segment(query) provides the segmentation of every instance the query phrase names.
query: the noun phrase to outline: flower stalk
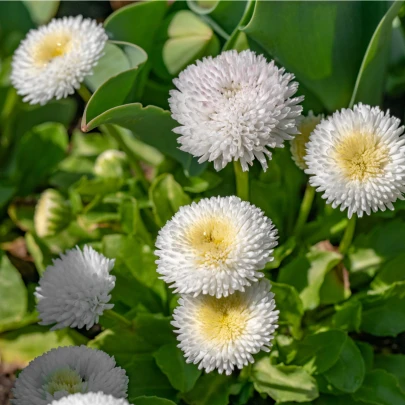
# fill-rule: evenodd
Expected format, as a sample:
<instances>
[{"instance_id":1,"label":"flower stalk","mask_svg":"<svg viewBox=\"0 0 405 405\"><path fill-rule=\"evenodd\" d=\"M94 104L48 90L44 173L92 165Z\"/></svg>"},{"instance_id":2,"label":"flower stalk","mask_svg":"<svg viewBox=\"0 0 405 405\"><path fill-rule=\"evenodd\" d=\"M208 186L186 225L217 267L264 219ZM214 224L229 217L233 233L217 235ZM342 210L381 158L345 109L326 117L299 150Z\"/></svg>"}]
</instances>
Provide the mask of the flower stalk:
<instances>
[{"instance_id":1,"label":"flower stalk","mask_svg":"<svg viewBox=\"0 0 405 405\"><path fill-rule=\"evenodd\" d=\"M307 221L309 214L311 210L315 194L315 189L308 183L306 187L303 199L300 208L299 213L295 227L294 234L298 237L301 233L303 228Z\"/></svg>"},{"instance_id":2,"label":"flower stalk","mask_svg":"<svg viewBox=\"0 0 405 405\"><path fill-rule=\"evenodd\" d=\"M342 255L346 254L350 246L353 239L356 224L357 216L354 214L349 220L346 228L343 237L339 246L339 250Z\"/></svg>"},{"instance_id":3,"label":"flower stalk","mask_svg":"<svg viewBox=\"0 0 405 405\"><path fill-rule=\"evenodd\" d=\"M243 200L248 201L249 201L249 172L247 171L243 171L241 165L239 161L235 161L233 162L234 166L235 178L236 184L237 196Z\"/></svg>"}]
</instances>

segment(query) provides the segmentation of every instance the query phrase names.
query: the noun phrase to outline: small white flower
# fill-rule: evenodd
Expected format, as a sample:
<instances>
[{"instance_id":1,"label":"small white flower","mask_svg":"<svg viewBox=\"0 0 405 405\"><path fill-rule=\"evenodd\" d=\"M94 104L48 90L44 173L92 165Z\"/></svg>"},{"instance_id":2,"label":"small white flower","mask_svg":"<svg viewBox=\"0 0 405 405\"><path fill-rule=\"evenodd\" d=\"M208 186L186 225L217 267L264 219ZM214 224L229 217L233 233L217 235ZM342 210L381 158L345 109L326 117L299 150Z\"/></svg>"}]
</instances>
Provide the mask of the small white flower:
<instances>
[{"instance_id":1,"label":"small white flower","mask_svg":"<svg viewBox=\"0 0 405 405\"><path fill-rule=\"evenodd\" d=\"M249 50L239 53L233 50L224 52L215 58L209 57L187 67L174 82L178 90L171 90L169 102L173 118L182 125L173 130L180 135L178 141L181 145L180 149L200 158L198 162L213 161L216 170L220 170L233 160L239 160L244 171L248 171L248 166L253 164L254 159L258 159L265 171L267 167L267 159L271 159L270 148L283 147L284 140L291 140L297 132L297 117L301 115L302 108L299 104L304 97L291 98L297 92L298 82L292 82L294 76L275 66L274 61L268 63L264 57Z\"/></svg>"},{"instance_id":2,"label":"small white flower","mask_svg":"<svg viewBox=\"0 0 405 405\"><path fill-rule=\"evenodd\" d=\"M11 81L19 94L25 96L23 100L32 104L44 104L53 98L60 99L74 93L86 76L92 74L92 70L102 55L105 44L108 38L102 26L94 20L78 17L65 17L61 19L53 19L49 24L30 31L14 54L12 65Z\"/></svg>"},{"instance_id":3,"label":"small white flower","mask_svg":"<svg viewBox=\"0 0 405 405\"><path fill-rule=\"evenodd\" d=\"M175 292L184 293L193 293L196 297L199 293L214 295L218 298L232 293L237 290L243 291L245 287L256 281L264 275L257 270L263 269L266 263L273 260L272 253L274 248L277 244L277 231L272 223L260 209L236 197L213 197L181 208L174 216L160 231L156 243L157 249L155 253L159 258L157 271L162 275L161 279L175 287Z\"/></svg>"},{"instance_id":4,"label":"small white flower","mask_svg":"<svg viewBox=\"0 0 405 405\"><path fill-rule=\"evenodd\" d=\"M54 349L35 359L21 372L17 379L13 391L14 399L12 405L46 405L65 396L76 393L99 392L119 398L127 398L128 378L124 370L116 366L114 358L99 350L94 350L84 346L78 347L61 347Z\"/></svg>"},{"instance_id":5,"label":"small white flower","mask_svg":"<svg viewBox=\"0 0 405 405\"><path fill-rule=\"evenodd\" d=\"M394 209L392 203L399 199L404 199L402 195L405 191L405 137L401 136L405 130L400 125L400 120L385 113L376 107L359 104L352 109L343 109L319 124L313 132L307 145L307 153L305 160L308 166L306 173L312 175L309 183L319 191L324 192L323 197L334 208L341 206L341 211L347 208L349 219L354 213L361 217L365 211L368 215L373 211L389 209Z\"/></svg>"},{"instance_id":6,"label":"small white flower","mask_svg":"<svg viewBox=\"0 0 405 405\"><path fill-rule=\"evenodd\" d=\"M299 120L298 129L300 133L293 138L290 142L291 147L290 148L293 159L298 167L303 170L308 169L304 159L306 155L306 145L308 142L311 134L323 118L323 115L314 115L311 110L308 115Z\"/></svg>"},{"instance_id":7,"label":"small white flower","mask_svg":"<svg viewBox=\"0 0 405 405\"><path fill-rule=\"evenodd\" d=\"M37 307L41 320L40 325L56 324L51 330L60 329L66 327L90 328L99 321L99 316L103 314L104 310L111 309L114 304L108 304L111 298L110 291L115 287L115 277L109 274L114 265L115 259L108 259L90 247L86 245L82 251L78 248L69 250L59 258L53 261L53 265L48 266L36 289L36 295L38 299Z\"/></svg>"},{"instance_id":8,"label":"small white flower","mask_svg":"<svg viewBox=\"0 0 405 405\"><path fill-rule=\"evenodd\" d=\"M240 369L249 364L254 362L253 355L262 350L268 351L277 325L279 311L275 309L274 294L270 292L271 284L265 279L247 288L245 292L236 292L229 296L218 299L205 295L194 297L183 295L179 301L179 305L174 311L174 320L172 324L177 328L179 346L183 351L188 363L199 364L199 369L205 369L206 373L218 368L219 373L231 374L235 366Z\"/></svg>"},{"instance_id":9,"label":"small white flower","mask_svg":"<svg viewBox=\"0 0 405 405\"><path fill-rule=\"evenodd\" d=\"M51 405L129 405L128 401L124 399L119 399L114 397L110 395L106 395L101 392L98 393L74 394L52 402Z\"/></svg>"}]
</instances>

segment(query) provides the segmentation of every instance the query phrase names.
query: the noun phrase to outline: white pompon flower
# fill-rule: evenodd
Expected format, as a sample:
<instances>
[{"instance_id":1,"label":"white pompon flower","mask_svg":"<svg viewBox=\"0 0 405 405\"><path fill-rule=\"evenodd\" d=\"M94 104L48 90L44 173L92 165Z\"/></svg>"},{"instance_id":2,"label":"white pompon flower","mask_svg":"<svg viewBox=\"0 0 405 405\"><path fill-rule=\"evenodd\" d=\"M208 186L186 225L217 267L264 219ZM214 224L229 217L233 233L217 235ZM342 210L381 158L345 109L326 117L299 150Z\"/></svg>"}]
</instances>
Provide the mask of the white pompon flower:
<instances>
[{"instance_id":1,"label":"white pompon flower","mask_svg":"<svg viewBox=\"0 0 405 405\"><path fill-rule=\"evenodd\" d=\"M48 266L39 282L36 292L38 303L37 307L42 325L56 324L51 330L60 329L66 327L90 328L96 323L105 310L113 308L113 304L108 304L111 298L110 291L115 287L115 277L109 274L115 264L115 259L108 259L90 247L86 245L82 251L78 248L69 250L59 258L53 261L53 265Z\"/></svg>"},{"instance_id":2,"label":"white pompon flower","mask_svg":"<svg viewBox=\"0 0 405 405\"><path fill-rule=\"evenodd\" d=\"M297 118L301 115L302 108L299 104L304 97L292 97L297 91L298 83L292 81L295 77L274 65L274 61L268 63L264 57L249 50L239 52L232 50L224 52L215 58L209 57L187 67L174 82L178 90L171 90L169 102L173 118L181 124L174 132L181 135L177 140L181 145L180 149L200 158L198 162L212 161L216 170L220 170L233 160L239 160L245 172L256 158L266 171L267 161L272 155L269 149L283 147L284 140L291 140L297 132Z\"/></svg>"},{"instance_id":3,"label":"white pompon flower","mask_svg":"<svg viewBox=\"0 0 405 405\"><path fill-rule=\"evenodd\" d=\"M114 358L99 350L95 350L84 346L76 347L61 347L54 349L35 359L18 375L13 392L14 398L11 405L47 405L70 394L93 392L99 392L119 398L127 398L128 378L124 370L116 366Z\"/></svg>"},{"instance_id":4,"label":"white pompon flower","mask_svg":"<svg viewBox=\"0 0 405 405\"><path fill-rule=\"evenodd\" d=\"M11 81L19 94L23 96L23 100L32 104L44 104L53 98L60 99L74 93L86 76L92 74L92 70L102 55L105 44L108 38L103 27L94 20L85 19L81 16L75 17L65 17L61 19L54 19L48 24L30 31L13 55Z\"/></svg>"},{"instance_id":5,"label":"white pompon flower","mask_svg":"<svg viewBox=\"0 0 405 405\"><path fill-rule=\"evenodd\" d=\"M73 394L58 400L53 401L50 405L129 405L128 401L124 399L120 398L116 398L110 395L106 395L101 392L97 393Z\"/></svg>"},{"instance_id":6,"label":"white pompon flower","mask_svg":"<svg viewBox=\"0 0 405 405\"><path fill-rule=\"evenodd\" d=\"M206 294L214 295L218 298L240 291L263 276L259 270L263 269L266 263L273 260L272 253L274 248L277 244L277 231L272 223L260 209L237 197L215 197L204 199L197 203L181 207L171 220L160 230L156 243L157 249L155 253L159 258L156 262L158 266L157 270L163 280L174 287L176 293Z\"/></svg>"},{"instance_id":7,"label":"white pompon flower","mask_svg":"<svg viewBox=\"0 0 405 405\"><path fill-rule=\"evenodd\" d=\"M253 355L262 350L269 351L277 324L279 311L275 309L274 294L270 292L271 284L265 279L246 288L245 292L236 292L230 296L217 299L211 296L201 295L194 297L183 295L179 301L179 305L174 311L174 317L173 326L177 328L179 347L183 351L188 363L199 364L199 369L205 369L206 373L218 368L219 373L231 374L235 366L240 369L254 361Z\"/></svg>"},{"instance_id":8,"label":"white pompon flower","mask_svg":"<svg viewBox=\"0 0 405 405\"><path fill-rule=\"evenodd\" d=\"M308 115L299 120L298 129L300 134L296 135L293 140L290 141L290 148L292 157L294 161L299 168L303 170L307 169L307 166L305 162L304 158L306 154L306 145L308 142L311 134L323 118L323 115L314 115L311 110Z\"/></svg>"},{"instance_id":9,"label":"white pompon flower","mask_svg":"<svg viewBox=\"0 0 405 405\"><path fill-rule=\"evenodd\" d=\"M310 175L310 184L320 192L324 192L323 197L334 209L340 205L341 211L348 209L348 218L355 214L362 218L364 212L368 215L373 211L389 209L394 209L393 204L397 199L404 199L403 194L405 190L405 145L404 128L400 126L400 120L385 113L376 107L359 104L352 109L343 109L320 123L312 134L307 145L307 153L305 160L308 166L306 173Z\"/></svg>"}]
</instances>

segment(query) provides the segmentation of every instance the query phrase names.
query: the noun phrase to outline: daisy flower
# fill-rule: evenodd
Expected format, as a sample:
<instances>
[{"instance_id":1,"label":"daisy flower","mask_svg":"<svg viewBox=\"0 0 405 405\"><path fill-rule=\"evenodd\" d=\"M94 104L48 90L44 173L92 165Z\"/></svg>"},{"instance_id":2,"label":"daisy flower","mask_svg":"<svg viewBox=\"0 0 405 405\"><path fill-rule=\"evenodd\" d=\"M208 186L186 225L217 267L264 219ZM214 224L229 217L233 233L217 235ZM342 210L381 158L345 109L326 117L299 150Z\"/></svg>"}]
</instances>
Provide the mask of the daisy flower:
<instances>
[{"instance_id":1,"label":"daisy flower","mask_svg":"<svg viewBox=\"0 0 405 405\"><path fill-rule=\"evenodd\" d=\"M290 150L294 161L299 168L303 170L308 169L304 158L306 154L306 145L308 142L311 134L323 118L323 115L314 115L311 110L308 115L299 120L298 129L300 133L294 137L294 139L290 141Z\"/></svg>"},{"instance_id":2,"label":"daisy flower","mask_svg":"<svg viewBox=\"0 0 405 405\"><path fill-rule=\"evenodd\" d=\"M273 260L272 253L274 248L277 244L277 231L272 223L260 209L236 197L213 197L181 208L174 216L160 231L156 243L157 249L155 253L159 258L157 272L162 275L162 279L174 288L176 293L190 293L197 297L199 293L213 295L218 298L232 294L235 290L243 291L245 287L256 281L264 275L259 270L263 269L266 263Z\"/></svg>"},{"instance_id":3,"label":"daisy flower","mask_svg":"<svg viewBox=\"0 0 405 405\"><path fill-rule=\"evenodd\" d=\"M275 66L274 61L268 63L264 57L249 50L239 53L234 50L224 52L215 58L209 57L187 67L174 82L177 89L170 92L169 103L173 118L181 125L172 131L181 135L177 140L181 145L180 149L198 157L200 163L207 161L214 162L215 169L219 171L232 161L239 160L243 170L246 171L256 158L266 171L267 161L272 155L270 149L283 147L283 141L292 139L297 132L297 118L301 115L302 108L299 104L304 97L293 97L297 90L299 83L292 81L294 76Z\"/></svg>"},{"instance_id":4,"label":"daisy flower","mask_svg":"<svg viewBox=\"0 0 405 405\"><path fill-rule=\"evenodd\" d=\"M47 405L54 401L71 394L93 392L99 392L119 398L127 398L128 378L124 370L116 366L114 358L99 350L91 349L85 346L76 347L61 347L54 349L35 359L18 375L13 392L14 398L11 405Z\"/></svg>"},{"instance_id":5,"label":"daisy flower","mask_svg":"<svg viewBox=\"0 0 405 405\"><path fill-rule=\"evenodd\" d=\"M106 395L101 392L97 393L73 394L58 400L53 401L50 405L130 405L125 399L120 398L116 398L110 395Z\"/></svg>"},{"instance_id":6,"label":"daisy flower","mask_svg":"<svg viewBox=\"0 0 405 405\"><path fill-rule=\"evenodd\" d=\"M105 44L108 38L102 26L97 24L95 20L85 19L81 16L75 17L65 17L61 19L54 19L48 24L37 29L30 30L14 54L12 64L11 82L26 103L45 105L49 100L54 98L58 99L65 98L79 88L85 77L92 74L92 70L102 55Z\"/></svg>"},{"instance_id":7,"label":"daisy flower","mask_svg":"<svg viewBox=\"0 0 405 405\"><path fill-rule=\"evenodd\" d=\"M270 292L271 284L265 279L247 288L245 292L236 292L230 296L217 299L211 296L203 295L196 297L184 294L179 301L179 305L174 311L174 317L173 326L177 328L176 332L180 341L179 348L183 351L188 363L199 364L199 369L204 369L207 373L217 368L220 373L231 374L236 365L239 369L255 361L252 355L262 350L268 352L270 347L277 324L279 311L275 310L274 294Z\"/></svg>"},{"instance_id":8,"label":"daisy flower","mask_svg":"<svg viewBox=\"0 0 405 405\"><path fill-rule=\"evenodd\" d=\"M306 173L311 175L310 183L317 191L324 192L323 197L334 209L340 205L341 212L347 208L349 219L354 214L361 218L364 212L368 215L373 211L389 209L394 210L393 203L398 199L402 199L405 191L405 139L402 135L404 131L399 119L390 116L389 112L385 113L378 108L360 104L351 109L343 109L319 124L313 132L307 145L307 154L305 160L308 166Z\"/></svg>"},{"instance_id":9,"label":"daisy flower","mask_svg":"<svg viewBox=\"0 0 405 405\"><path fill-rule=\"evenodd\" d=\"M69 250L59 258L53 261L53 265L47 267L36 289L36 296L38 300L37 307L41 321L41 325L55 324L51 330L60 329L66 327L91 328L98 320L105 310L110 309L115 305L107 303L111 300L110 291L115 287L115 277L109 274L114 265L115 260L108 259L90 247L86 245L82 251L78 248Z\"/></svg>"}]
</instances>

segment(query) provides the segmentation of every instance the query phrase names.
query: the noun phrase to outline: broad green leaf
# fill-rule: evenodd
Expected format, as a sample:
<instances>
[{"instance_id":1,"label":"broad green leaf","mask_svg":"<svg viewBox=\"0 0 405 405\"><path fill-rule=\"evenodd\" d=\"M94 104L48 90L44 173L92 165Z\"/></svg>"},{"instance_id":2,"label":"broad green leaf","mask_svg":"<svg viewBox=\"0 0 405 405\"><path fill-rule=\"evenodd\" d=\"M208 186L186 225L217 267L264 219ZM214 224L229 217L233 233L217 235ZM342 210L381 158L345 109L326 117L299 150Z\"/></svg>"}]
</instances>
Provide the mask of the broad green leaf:
<instances>
[{"instance_id":1,"label":"broad green leaf","mask_svg":"<svg viewBox=\"0 0 405 405\"><path fill-rule=\"evenodd\" d=\"M282 364L274 365L270 363L269 358L265 357L254 364L252 378L255 388L259 393L268 395L277 402L285 402L289 401L302 402L307 402L313 400L319 396L318 390L315 379L306 372L303 367L293 366L286 366Z\"/></svg>"},{"instance_id":2,"label":"broad green leaf","mask_svg":"<svg viewBox=\"0 0 405 405\"><path fill-rule=\"evenodd\" d=\"M11 203L8 207L7 213L11 219L21 230L34 232L34 211L35 209L33 205L28 205Z\"/></svg>"},{"instance_id":3,"label":"broad green leaf","mask_svg":"<svg viewBox=\"0 0 405 405\"><path fill-rule=\"evenodd\" d=\"M34 22L38 25L42 25L48 23L56 14L58 10L59 6L59 0L34 1L27 0L23 0L23 2L28 9L31 16Z\"/></svg>"},{"instance_id":4,"label":"broad green leaf","mask_svg":"<svg viewBox=\"0 0 405 405\"><path fill-rule=\"evenodd\" d=\"M111 39L118 41L125 41L140 46L148 52L152 49L154 39L154 35L160 24L167 9L167 2L159 1L149 1L136 3L119 9L108 17L103 24Z\"/></svg>"},{"instance_id":5,"label":"broad green leaf","mask_svg":"<svg viewBox=\"0 0 405 405\"><path fill-rule=\"evenodd\" d=\"M380 21L370 41L362 62L360 70L358 74L351 100L350 105L360 102L372 105L377 105L381 104L383 94L385 74L387 69L391 42L392 24L400 9L404 1L395 1Z\"/></svg>"},{"instance_id":6,"label":"broad green leaf","mask_svg":"<svg viewBox=\"0 0 405 405\"><path fill-rule=\"evenodd\" d=\"M366 372L370 371L373 367L374 359L374 349L372 345L361 341L355 341L355 342L361 353L364 361L365 367Z\"/></svg>"},{"instance_id":7,"label":"broad green leaf","mask_svg":"<svg viewBox=\"0 0 405 405\"><path fill-rule=\"evenodd\" d=\"M33 128L23 136L17 147L16 154L16 169L14 176L16 183L19 184L19 194L25 195L32 191L40 182L44 180L63 158L66 152L68 144L68 137L66 129L61 124L49 123L44 123Z\"/></svg>"},{"instance_id":8,"label":"broad green leaf","mask_svg":"<svg viewBox=\"0 0 405 405\"><path fill-rule=\"evenodd\" d=\"M383 289L389 286L393 283L397 281L405 281L405 272L403 268L403 264L405 260L405 253L401 253L385 263L382 264L376 276L372 282L371 287L376 290Z\"/></svg>"},{"instance_id":9,"label":"broad green leaf","mask_svg":"<svg viewBox=\"0 0 405 405\"><path fill-rule=\"evenodd\" d=\"M405 394L405 354L379 354L374 357L374 369L382 369L395 376L398 380L399 386Z\"/></svg>"},{"instance_id":10,"label":"broad green leaf","mask_svg":"<svg viewBox=\"0 0 405 405\"><path fill-rule=\"evenodd\" d=\"M27 291L19 271L12 265L4 252L0 251L0 328L4 324L21 320L25 315L27 308Z\"/></svg>"},{"instance_id":11,"label":"broad green leaf","mask_svg":"<svg viewBox=\"0 0 405 405\"><path fill-rule=\"evenodd\" d=\"M353 299L346 302L340 305L335 305L335 313L332 318L332 323L333 327L347 331L351 332L354 331L358 332L361 324L362 306L361 302Z\"/></svg>"},{"instance_id":12,"label":"broad green leaf","mask_svg":"<svg viewBox=\"0 0 405 405\"><path fill-rule=\"evenodd\" d=\"M344 332L337 330L331 330L306 336L302 341L297 341L297 353L292 363L302 367L311 374L319 374L328 370L337 362L347 338L346 334Z\"/></svg>"},{"instance_id":13,"label":"broad green leaf","mask_svg":"<svg viewBox=\"0 0 405 405\"><path fill-rule=\"evenodd\" d=\"M104 112L97 116L93 116L90 120L84 115L82 125L85 132L103 124L115 124L131 130L135 137L139 138L143 142L154 147L158 150L181 163L185 169L189 171L191 175L197 175L202 172L206 165L196 163L196 160L189 154L178 149L177 136L171 130L179 125L171 118L169 111L166 111L152 105L145 107L138 103L133 103L116 107Z\"/></svg>"},{"instance_id":14,"label":"broad green leaf","mask_svg":"<svg viewBox=\"0 0 405 405\"><path fill-rule=\"evenodd\" d=\"M154 355L155 360L160 369L167 377L174 388L182 393L190 391L194 386L201 373L197 366L193 364L186 363L183 352L177 347L177 344L170 344L160 347Z\"/></svg>"},{"instance_id":15,"label":"broad green leaf","mask_svg":"<svg viewBox=\"0 0 405 405\"><path fill-rule=\"evenodd\" d=\"M341 395L337 396L331 395L322 395L312 404L317 405L371 405L376 403L368 403L361 401L356 401L352 396L348 395Z\"/></svg>"},{"instance_id":16,"label":"broad green leaf","mask_svg":"<svg viewBox=\"0 0 405 405\"><path fill-rule=\"evenodd\" d=\"M351 338L347 337L343 345L339 356L335 364L324 373L324 375L328 381L330 383L339 390L348 393L355 393L363 383L365 372L365 366L363 358L359 349Z\"/></svg>"},{"instance_id":17,"label":"broad green leaf","mask_svg":"<svg viewBox=\"0 0 405 405\"><path fill-rule=\"evenodd\" d=\"M38 236L33 233L27 232L25 235L25 240L27 249L33 258L37 270L40 275L43 274L47 266L52 264L52 255L50 250L48 246Z\"/></svg>"},{"instance_id":18,"label":"broad green leaf","mask_svg":"<svg viewBox=\"0 0 405 405\"><path fill-rule=\"evenodd\" d=\"M289 71L295 74L298 80L319 98L329 111L348 106L365 51L377 25L385 13L388 6L382 2L377 2L368 4L357 2L282 2L258 1L256 5L251 22L243 29L248 36L277 60Z\"/></svg>"},{"instance_id":19,"label":"broad green leaf","mask_svg":"<svg viewBox=\"0 0 405 405\"><path fill-rule=\"evenodd\" d=\"M175 405L175 402L163 398L159 398L155 396L141 396L136 398L134 404L132 405Z\"/></svg>"},{"instance_id":20,"label":"broad green leaf","mask_svg":"<svg viewBox=\"0 0 405 405\"><path fill-rule=\"evenodd\" d=\"M212 372L208 374L204 374L196 383L193 389L187 393L183 394L183 397L186 402L191 405L229 405L230 388L232 377Z\"/></svg>"},{"instance_id":21,"label":"broad green leaf","mask_svg":"<svg viewBox=\"0 0 405 405\"><path fill-rule=\"evenodd\" d=\"M143 49L129 43L115 41L114 44L120 47L128 60L128 67L122 62L118 68L113 66L109 69L101 67L100 70L93 79L89 79L91 87L98 87L87 103L82 120L82 129L86 132L89 128L90 122L102 114L107 112L115 107L134 101L133 92L134 86L142 68L147 59L147 55ZM117 72L114 76L113 71Z\"/></svg>"},{"instance_id":22,"label":"broad green leaf","mask_svg":"<svg viewBox=\"0 0 405 405\"><path fill-rule=\"evenodd\" d=\"M26 365L36 357L41 355L50 350L59 347L86 344L87 340L85 337L74 330L67 329L56 331L49 331L49 328L37 325L30 325L14 331L2 334L0 337L0 351L2 355L2 360L6 363L14 363Z\"/></svg>"},{"instance_id":23,"label":"broad green leaf","mask_svg":"<svg viewBox=\"0 0 405 405\"><path fill-rule=\"evenodd\" d=\"M204 56L211 55L215 56L219 51L219 42L211 28L193 13L186 10L182 10L177 13L171 21L168 28L168 38L163 47L163 61L168 71L172 75L176 75L188 65Z\"/></svg>"},{"instance_id":24,"label":"broad green leaf","mask_svg":"<svg viewBox=\"0 0 405 405\"><path fill-rule=\"evenodd\" d=\"M151 201L157 224L160 226L164 226L167 221L171 219L181 206L189 204L191 201L187 194L184 193L180 185L176 182L171 174L164 174L155 179L155 180L152 184L149 191L149 197Z\"/></svg>"},{"instance_id":25,"label":"broad green leaf","mask_svg":"<svg viewBox=\"0 0 405 405\"><path fill-rule=\"evenodd\" d=\"M320 251L313 249L304 256L299 256L285 266L281 268L278 279L279 282L292 285L296 288L300 295L305 309L315 309L320 303L320 289L324 281L325 275L336 265L341 261L341 255L337 253L329 251Z\"/></svg>"},{"instance_id":26,"label":"broad green leaf","mask_svg":"<svg viewBox=\"0 0 405 405\"><path fill-rule=\"evenodd\" d=\"M132 69L136 69L147 61L147 54L142 48L130 43L115 41L108 41L104 49L104 55L93 69L93 74L86 77L85 82L86 86L92 91L94 91L109 79L125 71ZM129 88L132 83L128 83Z\"/></svg>"},{"instance_id":27,"label":"broad green leaf","mask_svg":"<svg viewBox=\"0 0 405 405\"><path fill-rule=\"evenodd\" d=\"M320 289L320 300L321 304L325 305L338 303L345 300L349 298L351 294L349 279L349 274L347 270L343 264L339 264L326 274L324 281Z\"/></svg>"},{"instance_id":28,"label":"broad green leaf","mask_svg":"<svg viewBox=\"0 0 405 405\"><path fill-rule=\"evenodd\" d=\"M301 333L301 320L304 313L302 302L295 288L290 285L272 282L272 291L275 295L276 305L278 310L280 311L279 320L279 325L287 325L291 326L291 332L295 337L299 337Z\"/></svg>"},{"instance_id":29,"label":"broad green leaf","mask_svg":"<svg viewBox=\"0 0 405 405\"><path fill-rule=\"evenodd\" d=\"M353 395L354 399L374 404L385 405L405 405L405 393L400 388L398 384L398 380L392 375L383 370L375 370L366 374L363 385Z\"/></svg>"},{"instance_id":30,"label":"broad green leaf","mask_svg":"<svg viewBox=\"0 0 405 405\"><path fill-rule=\"evenodd\" d=\"M361 326L361 330L377 336L395 336L405 331L405 324L403 315L405 310L405 281L403 282L397 282L385 290L375 293L371 292L361 299L363 310Z\"/></svg>"},{"instance_id":31,"label":"broad green leaf","mask_svg":"<svg viewBox=\"0 0 405 405\"><path fill-rule=\"evenodd\" d=\"M136 398L142 396L153 396L155 395L162 398L175 399L176 395L176 391L172 387L168 379L160 370L151 354L136 354L130 357L130 362L125 367L125 369L129 379L128 390L128 399L130 403L136 403ZM157 330L156 333L160 333Z\"/></svg>"},{"instance_id":32,"label":"broad green leaf","mask_svg":"<svg viewBox=\"0 0 405 405\"><path fill-rule=\"evenodd\" d=\"M117 149L118 145L116 141L110 136L106 134L94 133L94 132L86 134L77 129L73 131L71 141L71 154L77 156L96 157L103 152L110 149Z\"/></svg>"},{"instance_id":33,"label":"broad green leaf","mask_svg":"<svg viewBox=\"0 0 405 405\"><path fill-rule=\"evenodd\" d=\"M89 347L97 348L106 352L114 356L119 366L126 368L132 361L135 355L140 354L151 354L165 344L176 343L176 339L171 327L169 318L145 313L139 313L133 321L133 329L128 329L116 328L108 329L96 336L96 338L89 342ZM140 395L154 395L145 393Z\"/></svg>"}]
</instances>

